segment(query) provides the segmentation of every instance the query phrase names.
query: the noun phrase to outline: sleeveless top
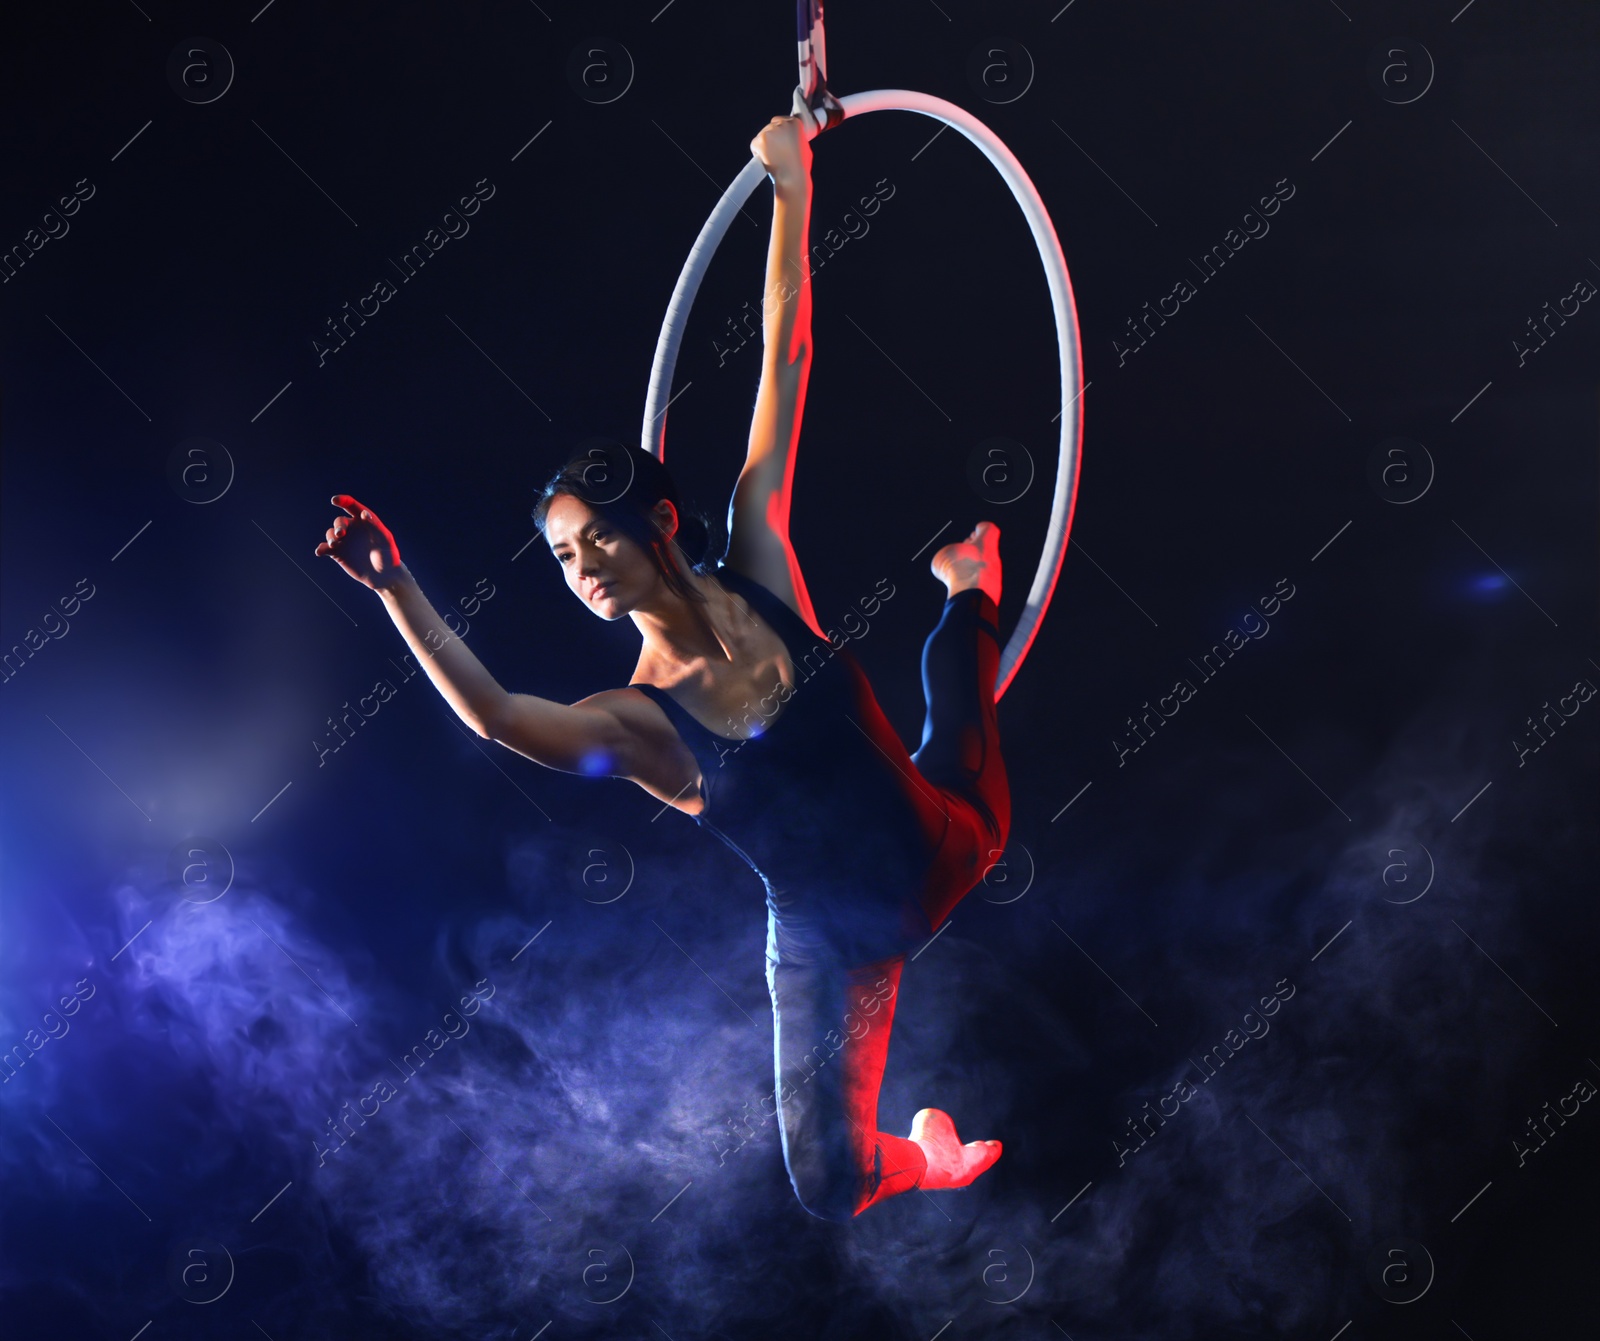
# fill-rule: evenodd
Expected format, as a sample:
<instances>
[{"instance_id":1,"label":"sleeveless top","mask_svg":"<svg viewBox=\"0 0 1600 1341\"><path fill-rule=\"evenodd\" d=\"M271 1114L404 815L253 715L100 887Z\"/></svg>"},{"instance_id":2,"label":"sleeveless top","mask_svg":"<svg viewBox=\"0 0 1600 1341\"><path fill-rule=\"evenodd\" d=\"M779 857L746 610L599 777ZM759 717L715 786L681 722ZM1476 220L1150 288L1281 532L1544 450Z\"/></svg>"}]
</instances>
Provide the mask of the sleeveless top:
<instances>
[{"instance_id":1,"label":"sleeveless top","mask_svg":"<svg viewBox=\"0 0 1600 1341\"><path fill-rule=\"evenodd\" d=\"M784 933L784 943L800 952L832 950L857 964L901 953L932 935L920 899L942 832L930 831L929 784L915 775L915 766L878 704L855 658L815 634L795 612L765 586L721 564L710 574L749 605L782 638L796 679L792 688L777 680L767 696L740 709L747 721L768 726L748 739L729 738L706 728L659 685L632 684L659 704L699 763L705 807L695 818L752 868L766 887L768 911Z\"/></svg>"}]
</instances>

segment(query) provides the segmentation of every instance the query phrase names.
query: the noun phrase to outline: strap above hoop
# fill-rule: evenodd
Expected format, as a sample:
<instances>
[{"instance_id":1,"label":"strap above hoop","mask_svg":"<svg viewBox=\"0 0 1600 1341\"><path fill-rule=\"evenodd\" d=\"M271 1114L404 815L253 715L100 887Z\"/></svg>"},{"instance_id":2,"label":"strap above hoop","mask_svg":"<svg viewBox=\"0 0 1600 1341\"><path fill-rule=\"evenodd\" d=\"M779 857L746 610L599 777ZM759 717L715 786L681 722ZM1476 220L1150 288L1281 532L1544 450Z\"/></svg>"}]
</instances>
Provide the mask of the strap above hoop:
<instances>
[{"instance_id":1,"label":"strap above hoop","mask_svg":"<svg viewBox=\"0 0 1600 1341\"><path fill-rule=\"evenodd\" d=\"M813 136L821 130L835 126L844 119L844 109L827 85L823 12L822 0L796 0L799 83L794 94L793 113L808 122L808 128Z\"/></svg>"},{"instance_id":2,"label":"strap above hoop","mask_svg":"<svg viewBox=\"0 0 1600 1341\"><path fill-rule=\"evenodd\" d=\"M793 93L790 114L800 119L806 140L814 139L823 130L836 123L830 118L828 110L823 108L823 116L820 120L818 115L806 101L801 87L797 86Z\"/></svg>"}]
</instances>

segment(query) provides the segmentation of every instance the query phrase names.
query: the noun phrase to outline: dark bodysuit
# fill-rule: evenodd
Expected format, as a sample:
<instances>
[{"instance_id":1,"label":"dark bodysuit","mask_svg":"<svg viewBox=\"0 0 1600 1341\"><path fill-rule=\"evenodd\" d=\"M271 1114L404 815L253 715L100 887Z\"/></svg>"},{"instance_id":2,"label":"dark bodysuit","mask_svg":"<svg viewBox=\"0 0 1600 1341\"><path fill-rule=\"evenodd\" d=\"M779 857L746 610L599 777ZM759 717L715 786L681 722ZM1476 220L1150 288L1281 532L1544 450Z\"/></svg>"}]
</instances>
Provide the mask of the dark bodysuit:
<instances>
[{"instance_id":1,"label":"dark bodysuit","mask_svg":"<svg viewBox=\"0 0 1600 1341\"><path fill-rule=\"evenodd\" d=\"M976 588L950 597L923 651L922 674L927 710L921 747L911 756L884 715L855 657L818 636L770 590L724 564L711 574L782 637L793 669L793 688L780 683L751 716L767 726L746 740L709 731L660 686L633 684L660 705L699 764L704 808L695 818L751 866L767 888L767 979L774 1009L776 1092L786 1167L802 1205L824 1218L846 1220L880 1199L918 1185L926 1160L915 1142L878 1131L875 1111L905 954L926 941L1005 849L1011 807L992 698L1000 653L994 602Z\"/></svg>"}]
</instances>

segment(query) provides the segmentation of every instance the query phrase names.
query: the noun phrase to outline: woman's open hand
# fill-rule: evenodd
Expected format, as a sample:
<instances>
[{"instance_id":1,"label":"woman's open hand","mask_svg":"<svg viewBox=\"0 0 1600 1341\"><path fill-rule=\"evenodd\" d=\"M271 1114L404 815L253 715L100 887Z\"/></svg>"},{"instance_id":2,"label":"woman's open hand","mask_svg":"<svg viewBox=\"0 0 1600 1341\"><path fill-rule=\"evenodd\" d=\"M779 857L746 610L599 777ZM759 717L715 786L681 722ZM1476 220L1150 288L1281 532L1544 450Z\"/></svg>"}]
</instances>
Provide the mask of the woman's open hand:
<instances>
[{"instance_id":1,"label":"woman's open hand","mask_svg":"<svg viewBox=\"0 0 1600 1341\"><path fill-rule=\"evenodd\" d=\"M350 495L334 495L330 501L345 511L346 515L336 517L315 551L316 555L332 557L349 576L373 590L381 590L394 582L404 570L394 536L377 516Z\"/></svg>"},{"instance_id":2,"label":"woman's open hand","mask_svg":"<svg viewBox=\"0 0 1600 1341\"><path fill-rule=\"evenodd\" d=\"M751 142L752 153L761 161L778 188L800 187L809 180L812 158L811 149L798 117L780 116L772 119Z\"/></svg>"}]
</instances>

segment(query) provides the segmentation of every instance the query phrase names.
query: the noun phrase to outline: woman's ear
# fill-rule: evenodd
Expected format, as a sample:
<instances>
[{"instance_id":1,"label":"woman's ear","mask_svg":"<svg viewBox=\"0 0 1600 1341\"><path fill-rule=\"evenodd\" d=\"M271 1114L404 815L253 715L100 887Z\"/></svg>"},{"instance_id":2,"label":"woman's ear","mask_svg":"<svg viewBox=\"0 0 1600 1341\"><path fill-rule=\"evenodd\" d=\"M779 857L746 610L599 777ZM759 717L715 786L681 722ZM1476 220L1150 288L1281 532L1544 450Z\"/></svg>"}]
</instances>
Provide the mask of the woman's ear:
<instances>
[{"instance_id":1,"label":"woman's ear","mask_svg":"<svg viewBox=\"0 0 1600 1341\"><path fill-rule=\"evenodd\" d=\"M670 540L675 537L679 528L679 518L677 510L670 500L662 498L651 509L651 516L664 539Z\"/></svg>"}]
</instances>

